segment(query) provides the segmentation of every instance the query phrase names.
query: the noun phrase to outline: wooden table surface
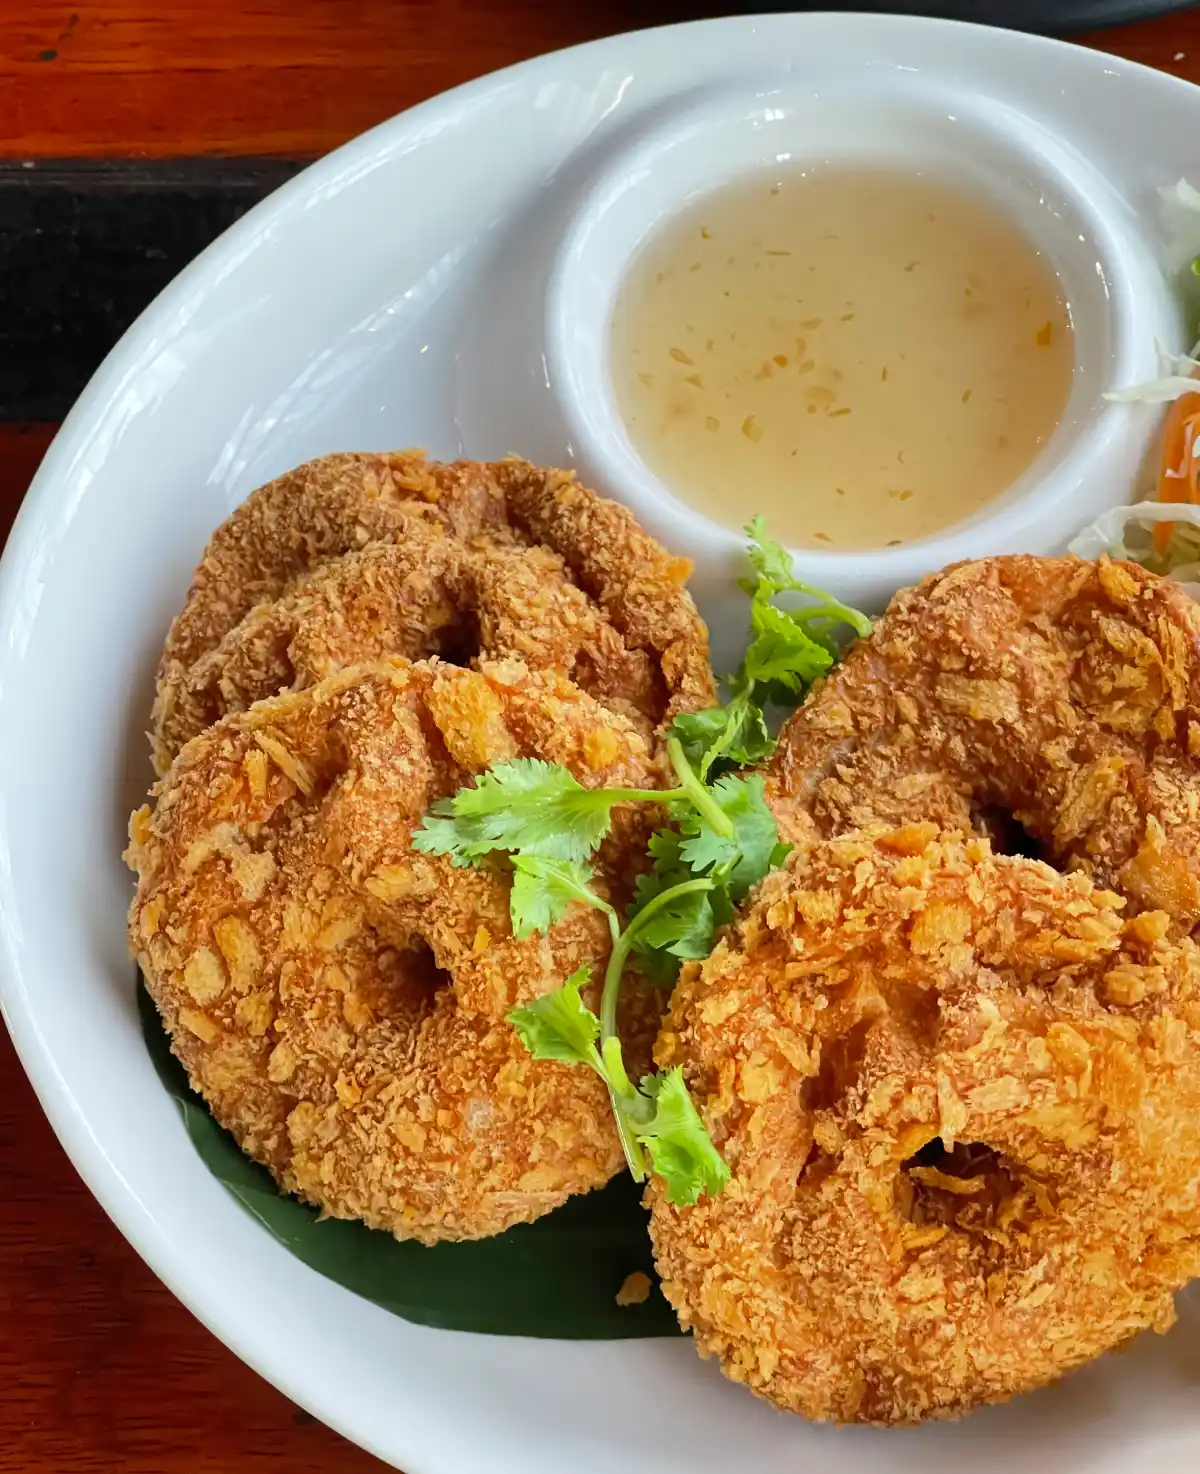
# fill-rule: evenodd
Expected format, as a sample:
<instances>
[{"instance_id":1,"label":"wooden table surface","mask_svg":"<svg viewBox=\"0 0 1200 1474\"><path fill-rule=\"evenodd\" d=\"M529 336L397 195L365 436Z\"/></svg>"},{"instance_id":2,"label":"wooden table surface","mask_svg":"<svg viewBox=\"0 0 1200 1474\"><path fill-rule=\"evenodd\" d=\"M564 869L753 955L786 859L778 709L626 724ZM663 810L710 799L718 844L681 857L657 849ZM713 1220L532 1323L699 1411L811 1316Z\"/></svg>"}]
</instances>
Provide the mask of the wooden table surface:
<instances>
[{"instance_id":1,"label":"wooden table surface","mask_svg":"<svg viewBox=\"0 0 1200 1474\"><path fill-rule=\"evenodd\" d=\"M0 159L219 155L311 157L444 88L514 61L594 37L724 9L694 0L399 0L0 0ZM0 1029L0 1386L0 1470L32 1474L363 1474L383 1467L296 1408L231 1356L151 1275L83 1189L55 1140ZM1199 10L1083 38L1089 43L1200 83ZM54 428L38 425L0 425L0 516L6 529Z\"/></svg>"}]
</instances>

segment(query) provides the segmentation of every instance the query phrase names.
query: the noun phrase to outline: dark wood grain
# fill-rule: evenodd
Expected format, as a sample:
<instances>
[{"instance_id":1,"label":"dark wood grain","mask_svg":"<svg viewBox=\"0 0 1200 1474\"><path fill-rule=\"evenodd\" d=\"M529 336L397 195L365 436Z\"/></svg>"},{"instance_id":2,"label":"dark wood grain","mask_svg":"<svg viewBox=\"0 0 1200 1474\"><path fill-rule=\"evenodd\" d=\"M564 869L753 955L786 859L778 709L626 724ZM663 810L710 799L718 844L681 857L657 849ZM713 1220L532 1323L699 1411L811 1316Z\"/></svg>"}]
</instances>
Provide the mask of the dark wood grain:
<instances>
[{"instance_id":1,"label":"dark wood grain","mask_svg":"<svg viewBox=\"0 0 1200 1474\"><path fill-rule=\"evenodd\" d=\"M316 155L397 111L471 77L540 52L633 27L729 8L675 0L416 0L99 0L95 3L0 0L0 157L27 158L229 155ZM89 1197L56 1143L5 1039L0 1035L0 1381L0 1474L364 1474L383 1467L293 1407L227 1352L157 1282ZM1088 37L1088 42L1200 83L1200 11ZM0 536L52 435L52 426L0 427Z\"/></svg>"}]
</instances>

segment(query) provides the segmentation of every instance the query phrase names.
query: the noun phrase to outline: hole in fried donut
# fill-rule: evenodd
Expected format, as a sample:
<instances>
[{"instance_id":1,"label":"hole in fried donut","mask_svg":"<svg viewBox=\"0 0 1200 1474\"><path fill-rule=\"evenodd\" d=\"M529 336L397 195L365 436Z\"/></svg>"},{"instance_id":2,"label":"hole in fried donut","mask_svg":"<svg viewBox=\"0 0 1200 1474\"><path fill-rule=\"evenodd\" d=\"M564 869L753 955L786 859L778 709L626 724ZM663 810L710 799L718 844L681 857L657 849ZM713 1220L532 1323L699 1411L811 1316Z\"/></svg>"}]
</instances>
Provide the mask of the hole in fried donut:
<instances>
[{"instance_id":1,"label":"hole in fried donut","mask_svg":"<svg viewBox=\"0 0 1200 1474\"><path fill-rule=\"evenodd\" d=\"M873 1018L867 1017L860 1019L842 1036L823 1042L818 1074L806 1083L805 1102L808 1111L815 1112L833 1108L851 1091L859 1076Z\"/></svg>"},{"instance_id":2,"label":"hole in fried donut","mask_svg":"<svg viewBox=\"0 0 1200 1474\"><path fill-rule=\"evenodd\" d=\"M943 1227L981 1235L990 1241L1001 1242L1009 1230L1053 1213L1052 1199L1044 1186L1012 1166L1003 1156L982 1142L957 1143L950 1149L937 1137L904 1162L897 1183L897 1205L916 1227Z\"/></svg>"},{"instance_id":3,"label":"hole in fried donut","mask_svg":"<svg viewBox=\"0 0 1200 1474\"><path fill-rule=\"evenodd\" d=\"M456 619L437 632L436 654L448 664L468 669L479 658L482 648L482 632L478 615L473 610L460 610Z\"/></svg>"},{"instance_id":4,"label":"hole in fried donut","mask_svg":"<svg viewBox=\"0 0 1200 1474\"><path fill-rule=\"evenodd\" d=\"M431 1007L439 992L454 985L452 977L447 970L439 966L431 947L425 940L421 939L415 941L398 956L398 963L402 966L407 984L415 990L420 990Z\"/></svg>"},{"instance_id":5,"label":"hole in fried donut","mask_svg":"<svg viewBox=\"0 0 1200 1474\"><path fill-rule=\"evenodd\" d=\"M949 1150L938 1136L902 1164L906 1171L916 1168L931 1168L945 1176L964 1181L980 1177L996 1168L1000 1160L998 1153L984 1144L956 1142Z\"/></svg>"},{"instance_id":6,"label":"hole in fried donut","mask_svg":"<svg viewBox=\"0 0 1200 1474\"><path fill-rule=\"evenodd\" d=\"M1032 836L1012 813L995 805L985 805L977 809L973 816L976 828L988 838L995 853L1045 861L1047 857L1038 840Z\"/></svg>"},{"instance_id":7,"label":"hole in fried donut","mask_svg":"<svg viewBox=\"0 0 1200 1474\"><path fill-rule=\"evenodd\" d=\"M614 690L613 672L598 667L594 656L587 650L580 650L568 674L574 684L603 704L620 711L634 720L641 717L656 723L662 720L670 701L670 691L661 670L645 651L627 646L626 653L627 679L622 690Z\"/></svg>"},{"instance_id":8,"label":"hole in fried donut","mask_svg":"<svg viewBox=\"0 0 1200 1474\"><path fill-rule=\"evenodd\" d=\"M358 1029L369 1023L379 1023L392 1037L415 1039L416 1033L433 1012L443 994L454 986L452 976L437 964L433 951L424 940L407 935L390 945L382 933L368 922L366 928L380 944L374 955L374 966L358 973L353 982L353 1018L346 1016Z\"/></svg>"}]
</instances>

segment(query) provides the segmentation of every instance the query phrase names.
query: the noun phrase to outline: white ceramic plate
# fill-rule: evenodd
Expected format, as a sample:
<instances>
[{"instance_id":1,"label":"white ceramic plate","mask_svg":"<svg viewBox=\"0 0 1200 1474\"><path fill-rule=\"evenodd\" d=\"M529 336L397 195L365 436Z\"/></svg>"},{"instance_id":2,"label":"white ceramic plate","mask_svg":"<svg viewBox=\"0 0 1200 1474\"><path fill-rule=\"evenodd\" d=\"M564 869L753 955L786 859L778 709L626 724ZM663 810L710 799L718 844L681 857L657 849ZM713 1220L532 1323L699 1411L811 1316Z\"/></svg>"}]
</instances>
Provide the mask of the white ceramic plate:
<instances>
[{"instance_id":1,"label":"white ceramic plate","mask_svg":"<svg viewBox=\"0 0 1200 1474\"><path fill-rule=\"evenodd\" d=\"M905 75L951 83L1025 111L1093 161L1132 212L1152 209L1153 186L1200 167L1200 91L1118 60L1036 39L924 20L808 15L735 20L625 37L539 60L444 96L382 127L312 168L229 232L161 297L111 355L60 433L26 501L0 572L0 905L4 1014L54 1128L92 1190L156 1273L233 1349L300 1404L410 1474L727 1474L727 1470L981 1474L1030 1468L1193 1474L1200 1465L1200 1301L1183 1297L1180 1325L1049 1390L955 1424L899 1433L821 1429L773 1413L698 1360L688 1342L553 1343L434 1332L407 1324L314 1275L272 1242L205 1172L151 1068L137 1026L123 923L131 883L119 860L127 816L149 779L143 737L155 654L209 532L252 486L318 452L423 443L436 455L521 453L554 464L570 454L540 351L545 278L562 230L591 178L613 152L683 94L734 79L783 77L818 90L835 78Z\"/></svg>"}]
</instances>

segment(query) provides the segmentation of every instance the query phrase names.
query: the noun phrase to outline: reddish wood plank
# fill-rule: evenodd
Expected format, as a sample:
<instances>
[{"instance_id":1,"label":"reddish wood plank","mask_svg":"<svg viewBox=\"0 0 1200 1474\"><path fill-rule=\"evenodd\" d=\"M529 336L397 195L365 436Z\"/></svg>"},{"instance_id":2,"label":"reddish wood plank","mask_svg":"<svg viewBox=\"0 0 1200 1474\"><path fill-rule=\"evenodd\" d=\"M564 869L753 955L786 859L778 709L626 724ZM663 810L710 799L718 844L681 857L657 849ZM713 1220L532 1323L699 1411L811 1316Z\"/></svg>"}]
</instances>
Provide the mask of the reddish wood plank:
<instances>
[{"instance_id":1,"label":"reddish wood plank","mask_svg":"<svg viewBox=\"0 0 1200 1474\"><path fill-rule=\"evenodd\" d=\"M0 1026L0 1175L5 1185L0 1221L0 1381L0 1471L29 1474L227 1474L248 1469L263 1474L369 1474L385 1467L320 1424L245 1367L182 1307L130 1248L76 1176L41 1112L5 1031ZM0 424L0 536L2 541L57 426Z\"/></svg>"},{"instance_id":2,"label":"reddish wood plank","mask_svg":"<svg viewBox=\"0 0 1200 1474\"><path fill-rule=\"evenodd\" d=\"M29 484L58 427L52 425L36 424L32 425L0 425L0 546L7 535L9 528Z\"/></svg>"},{"instance_id":3,"label":"reddish wood plank","mask_svg":"<svg viewBox=\"0 0 1200 1474\"><path fill-rule=\"evenodd\" d=\"M353 1447L283 1397L226 1351L163 1287L119 1235L70 1167L40 1111L6 1035L0 1029L0 1161L3 1165L4 1209L0 1216L0 1307L5 1329L0 1339L0 1469L26 1474L228 1474L249 1469L264 1474L378 1474L385 1466Z\"/></svg>"},{"instance_id":4,"label":"reddish wood plank","mask_svg":"<svg viewBox=\"0 0 1200 1474\"><path fill-rule=\"evenodd\" d=\"M1200 8L1155 20L1090 33L1076 38L1082 43L1175 75L1200 85Z\"/></svg>"},{"instance_id":5,"label":"reddish wood plank","mask_svg":"<svg viewBox=\"0 0 1200 1474\"><path fill-rule=\"evenodd\" d=\"M470 78L545 51L625 30L721 12L720 0L601 0L581 6L566 0L261 0L243 5L227 0L12 0L0 9L0 154L7 157L236 154L305 156L320 154L400 110ZM1200 11L1088 37L1086 41L1200 81Z\"/></svg>"},{"instance_id":6,"label":"reddish wood plank","mask_svg":"<svg viewBox=\"0 0 1200 1474\"><path fill-rule=\"evenodd\" d=\"M583 6L568 0L262 0L242 5L229 0L82 0L10 0L0 11L0 154L9 157L221 154L308 156L322 153L387 117L458 83L537 54L631 28L677 20L719 9L718 0L658 0L650 8L636 0L596 0Z\"/></svg>"}]
</instances>

